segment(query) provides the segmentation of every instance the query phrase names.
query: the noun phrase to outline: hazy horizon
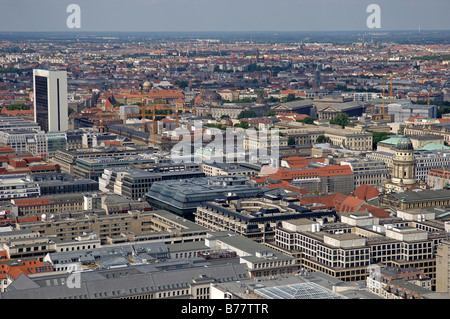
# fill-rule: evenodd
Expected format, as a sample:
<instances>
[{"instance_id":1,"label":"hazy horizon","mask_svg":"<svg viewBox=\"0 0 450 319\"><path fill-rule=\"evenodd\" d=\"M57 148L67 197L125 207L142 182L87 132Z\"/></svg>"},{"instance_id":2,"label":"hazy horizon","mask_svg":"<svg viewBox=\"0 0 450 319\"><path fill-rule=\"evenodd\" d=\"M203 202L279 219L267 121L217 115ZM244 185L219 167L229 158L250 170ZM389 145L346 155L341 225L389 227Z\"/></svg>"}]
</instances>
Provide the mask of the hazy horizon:
<instances>
[{"instance_id":1,"label":"hazy horizon","mask_svg":"<svg viewBox=\"0 0 450 319\"><path fill-rule=\"evenodd\" d=\"M446 0L399 0L393 1L383 0L375 1L353 0L304 0L300 1L288 0L229 0L225 1L215 0L130 0L126 2L117 0L69 0L46 0L42 1L30 0L0 0L0 32L59 32L63 31L98 32L320 32L341 31L345 32L362 31L374 32L393 31L411 31L415 30L430 31L450 31L450 21L447 16L450 11L450 1ZM371 29L367 27L366 20L371 13L366 12L367 6L374 3L381 7L381 29ZM68 29L66 21L70 14L66 10L70 4L77 4L81 9L81 29Z\"/></svg>"}]
</instances>

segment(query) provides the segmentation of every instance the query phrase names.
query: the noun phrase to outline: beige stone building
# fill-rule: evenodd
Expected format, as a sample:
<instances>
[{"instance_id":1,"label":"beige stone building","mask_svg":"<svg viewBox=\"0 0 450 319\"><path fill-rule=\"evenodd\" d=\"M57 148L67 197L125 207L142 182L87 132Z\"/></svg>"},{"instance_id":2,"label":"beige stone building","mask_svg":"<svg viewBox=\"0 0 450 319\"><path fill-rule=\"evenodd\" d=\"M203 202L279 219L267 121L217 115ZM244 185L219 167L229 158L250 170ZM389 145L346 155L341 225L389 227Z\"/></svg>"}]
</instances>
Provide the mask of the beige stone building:
<instances>
[{"instance_id":1,"label":"beige stone building","mask_svg":"<svg viewBox=\"0 0 450 319\"><path fill-rule=\"evenodd\" d=\"M318 229L314 227L304 228L286 227L289 221L284 222L282 226L277 228L275 246L284 252L296 257L300 266L309 271L320 271L344 281L355 281L366 280L370 265L380 264L386 267L394 267L403 269L412 268L422 270L425 275L431 279L431 285L435 286L436 274L436 247L449 237L443 232L436 229L431 233L421 227L418 223L399 219L390 223L382 222L368 213L350 213L345 216L342 223L334 223L323 225Z\"/></svg>"},{"instance_id":2,"label":"beige stone building","mask_svg":"<svg viewBox=\"0 0 450 319\"><path fill-rule=\"evenodd\" d=\"M317 143L317 139L319 136L323 136L329 139L331 145L333 145L356 151L372 151L373 147L372 143L373 137L371 133L362 131L341 129L342 128L329 127L303 124L298 122L280 122L275 124L275 127L279 128L282 134L287 137L293 136L295 139L296 145L312 145Z\"/></svg>"},{"instance_id":3,"label":"beige stone building","mask_svg":"<svg viewBox=\"0 0 450 319\"><path fill-rule=\"evenodd\" d=\"M17 229L38 231L41 236L54 236L60 240L73 240L87 233L94 232L98 234L102 244L165 238L169 244L177 239L182 241L189 240L195 241L198 240L207 233L206 229L186 220L178 219L172 214L162 210L156 211L132 211L125 213L113 215L99 214L72 213L70 218L62 214L59 218L17 224ZM159 234L163 232L166 234Z\"/></svg>"},{"instance_id":4,"label":"beige stone building","mask_svg":"<svg viewBox=\"0 0 450 319\"><path fill-rule=\"evenodd\" d=\"M437 247L436 274L436 291L444 293L450 293L450 241L443 241L442 244Z\"/></svg>"}]
</instances>

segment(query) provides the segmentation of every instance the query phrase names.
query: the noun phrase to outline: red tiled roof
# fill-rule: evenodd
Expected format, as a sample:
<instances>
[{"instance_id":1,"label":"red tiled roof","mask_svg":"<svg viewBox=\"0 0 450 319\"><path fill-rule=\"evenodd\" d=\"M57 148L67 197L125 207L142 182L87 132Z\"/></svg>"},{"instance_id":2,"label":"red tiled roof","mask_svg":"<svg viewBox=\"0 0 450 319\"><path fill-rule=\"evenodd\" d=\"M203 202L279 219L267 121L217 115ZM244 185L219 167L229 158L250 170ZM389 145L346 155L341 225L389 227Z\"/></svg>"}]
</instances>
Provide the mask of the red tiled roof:
<instances>
[{"instance_id":1,"label":"red tiled roof","mask_svg":"<svg viewBox=\"0 0 450 319\"><path fill-rule=\"evenodd\" d=\"M41 205L45 205L50 204L50 199L44 198L37 198L33 199L13 199L15 205L20 206L28 206Z\"/></svg>"},{"instance_id":2,"label":"red tiled roof","mask_svg":"<svg viewBox=\"0 0 450 319\"><path fill-rule=\"evenodd\" d=\"M363 200L366 200L377 197L378 196L380 192L374 187L370 185L360 185L358 188L357 187L353 193L353 194L355 197Z\"/></svg>"},{"instance_id":3,"label":"red tiled roof","mask_svg":"<svg viewBox=\"0 0 450 319\"><path fill-rule=\"evenodd\" d=\"M376 207L371 205L365 204L366 205L362 205L359 211L363 211L367 210L370 213L375 217L380 218L386 218L390 216L390 215L388 212L381 208Z\"/></svg>"},{"instance_id":4,"label":"red tiled roof","mask_svg":"<svg viewBox=\"0 0 450 319\"><path fill-rule=\"evenodd\" d=\"M300 200L301 205L309 206L311 205L315 205L308 208L313 209L334 208L335 206L334 199L336 195L336 194L332 193L334 194L319 195L299 196L296 197Z\"/></svg>"},{"instance_id":5,"label":"red tiled roof","mask_svg":"<svg viewBox=\"0 0 450 319\"><path fill-rule=\"evenodd\" d=\"M359 211L359 209L364 202L363 200L356 198L352 196L348 196L341 204L340 206L336 206L336 210L340 212L355 212Z\"/></svg>"},{"instance_id":6,"label":"red tiled roof","mask_svg":"<svg viewBox=\"0 0 450 319\"><path fill-rule=\"evenodd\" d=\"M313 169L297 169L287 170L283 168L278 168L276 172L268 176L271 178L276 179L287 180L291 180L297 178L323 177L327 176L331 176L354 175L349 165L327 165L322 167Z\"/></svg>"}]
</instances>

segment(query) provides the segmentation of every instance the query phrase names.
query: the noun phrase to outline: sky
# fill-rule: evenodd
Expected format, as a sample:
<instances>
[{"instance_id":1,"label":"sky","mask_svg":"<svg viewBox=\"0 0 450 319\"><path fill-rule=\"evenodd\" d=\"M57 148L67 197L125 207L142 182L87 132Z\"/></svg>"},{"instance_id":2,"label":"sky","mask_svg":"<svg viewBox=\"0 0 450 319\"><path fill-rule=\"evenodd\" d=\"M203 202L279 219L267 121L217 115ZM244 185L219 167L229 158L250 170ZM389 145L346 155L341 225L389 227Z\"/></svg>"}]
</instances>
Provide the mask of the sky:
<instances>
[{"instance_id":1,"label":"sky","mask_svg":"<svg viewBox=\"0 0 450 319\"><path fill-rule=\"evenodd\" d=\"M355 31L364 30L368 31L411 30L428 30L450 30L450 20L447 16L450 12L450 0L275 0L0 0L0 31L148 31L319 31ZM377 4L380 8L381 29L369 29L365 20L372 14L366 11L369 4ZM73 13L65 11L70 4L77 4L80 9L80 28L67 28L67 18Z\"/></svg>"}]
</instances>

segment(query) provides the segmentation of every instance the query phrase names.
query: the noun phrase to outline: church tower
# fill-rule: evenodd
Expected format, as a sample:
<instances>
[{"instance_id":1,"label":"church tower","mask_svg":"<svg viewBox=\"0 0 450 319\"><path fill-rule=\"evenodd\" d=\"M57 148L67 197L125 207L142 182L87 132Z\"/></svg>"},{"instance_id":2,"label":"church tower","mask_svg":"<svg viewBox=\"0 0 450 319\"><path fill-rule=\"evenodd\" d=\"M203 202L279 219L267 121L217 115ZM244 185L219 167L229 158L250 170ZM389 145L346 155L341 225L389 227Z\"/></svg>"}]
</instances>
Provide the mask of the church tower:
<instances>
[{"instance_id":1,"label":"church tower","mask_svg":"<svg viewBox=\"0 0 450 319\"><path fill-rule=\"evenodd\" d=\"M391 179L386 182L385 189L387 192L396 191L404 191L408 189L415 188L417 185L415 173L415 162L414 149L412 143L410 139L406 137L401 137L397 142L395 149L395 154L393 157L393 166Z\"/></svg>"},{"instance_id":2,"label":"church tower","mask_svg":"<svg viewBox=\"0 0 450 319\"><path fill-rule=\"evenodd\" d=\"M398 141L396 145L396 150L395 154L393 158L393 165L392 182L397 183L403 182L403 184L408 185L415 184L416 181L415 176L415 162L414 151L412 143L410 139L405 137L401 137Z\"/></svg>"}]
</instances>

